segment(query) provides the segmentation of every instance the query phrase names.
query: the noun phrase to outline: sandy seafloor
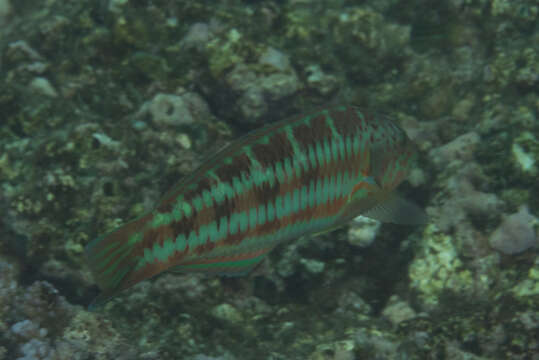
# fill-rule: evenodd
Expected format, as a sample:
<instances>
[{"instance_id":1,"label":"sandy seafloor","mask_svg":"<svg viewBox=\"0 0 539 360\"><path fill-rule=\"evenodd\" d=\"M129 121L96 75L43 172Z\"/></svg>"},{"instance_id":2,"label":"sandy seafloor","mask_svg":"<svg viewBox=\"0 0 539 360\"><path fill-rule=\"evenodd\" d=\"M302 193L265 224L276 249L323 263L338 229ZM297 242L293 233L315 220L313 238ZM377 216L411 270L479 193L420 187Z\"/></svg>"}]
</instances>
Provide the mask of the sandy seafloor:
<instances>
[{"instance_id":1,"label":"sandy seafloor","mask_svg":"<svg viewBox=\"0 0 539 360\"><path fill-rule=\"evenodd\" d=\"M189 360L278 359L345 360L362 359L539 359L539 263L538 254L539 204L539 5L536 0L415 0L317 1L313 0L235 1L128 0L67 1L0 0L0 359L185 359ZM291 242L276 249L255 275L238 278L207 277L199 275L165 274L134 286L93 313L85 309L98 292L84 259L84 247L91 239L151 209L162 193L201 163L204 154L263 124L329 104L346 102L395 119L418 145L421 161L399 192L425 209L430 219L426 226L411 227L374 223L359 218L344 228L320 236Z\"/></svg>"}]
</instances>

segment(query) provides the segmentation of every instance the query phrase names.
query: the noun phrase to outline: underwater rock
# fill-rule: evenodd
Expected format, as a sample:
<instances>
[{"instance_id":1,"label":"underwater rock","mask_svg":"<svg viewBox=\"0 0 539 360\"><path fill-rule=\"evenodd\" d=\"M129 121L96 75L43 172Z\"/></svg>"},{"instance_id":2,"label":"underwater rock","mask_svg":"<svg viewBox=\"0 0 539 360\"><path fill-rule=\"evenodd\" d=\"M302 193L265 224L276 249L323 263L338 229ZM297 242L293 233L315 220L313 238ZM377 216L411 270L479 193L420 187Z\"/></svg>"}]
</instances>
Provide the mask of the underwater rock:
<instances>
[{"instance_id":1,"label":"underwater rock","mask_svg":"<svg viewBox=\"0 0 539 360\"><path fill-rule=\"evenodd\" d=\"M325 268L325 264L324 262L313 259L308 259L302 258L301 260L300 258L300 263L304 266L308 273L314 274L318 274L323 272Z\"/></svg>"},{"instance_id":2,"label":"underwater rock","mask_svg":"<svg viewBox=\"0 0 539 360\"><path fill-rule=\"evenodd\" d=\"M514 286L511 290L515 297L520 300L529 299L533 299L539 296L539 257L537 257L534 263L530 268L528 272L527 277Z\"/></svg>"},{"instance_id":3,"label":"underwater rock","mask_svg":"<svg viewBox=\"0 0 539 360\"><path fill-rule=\"evenodd\" d=\"M275 101L280 100L284 98L292 95L301 88L301 86L295 72L289 74L281 73L272 74L261 78L259 82L261 87L264 91L264 92L270 100Z\"/></svg>"},{"instance_id":4,"label":"underwater rock","mask_svg":"<svg viewBox=\"0 0 539 360\"><path fill-rule=\"evenodd\" d=\"M45 337L47 334L47 329L41 328L35 323L30 320L26 319L27 320L20 321L12 325L10 330L14 334L23 338L28 339L39 337Z\"/></svg>"},{"instance_id":5,"label":"underwater rock","mask_svg":"<svg viewBox=\"0 0 539 360\"><path fill-rule=\"evenodd\" d=\"M129 0L110 0L108 6L109 11L116 14L121 14L121 13L124 9L124 7L128 4Z\"/></svg>"},{"instance_id":6,"label":"underwater rock","mask_svg":"<svg viewBox=\"0 0 539 360\"><path fill-rule=\"evenodd\" d=\"M434 163L439 166L444 166L457 160L463 161L467 161L472 159L474 151L480 142L480 138L478 134L474 132L469 132L458 137L452 141L438 148L432 150L429 155Z\"/></svg>"},{"instance_id":7,"label":"underwater rock","mask_svg":"<svg viewBox=\"0 0 539 360\"><path fill-rule=\"evenodd\" d=\"M148 115L154 123L161 127L175 127L193 124L199 120L210 116L209 108L202 98L196 94L192 93L186 93L181 95L159 93L150 100L142 105L141 109L136 117L143 118Z\"/></svg>"},{"instance_id":8,"label":"underwater rock","mask_svg":"<svg viewBox=\"0 0 539 360\"><path fill-rule=\"evenodd\" d=\"M511 148L513 156L513 166L522 171L522 176L535 178L537 174L537 161L539 158L539 141L531 131L523 131L516 139L515 138ZM534 124L537 122L535 116L530 116L530 120L529 123Z\"/></svg>"},{"instance_id":9,"label":"underwater rock","mask_svg":"<svg viewBox=\"0 0 539 360\"><path fill-rule=\"evenodd\" d=\"M290 65L289 57L280 51L270 46L266 50L266 51L261 54L258 60L260 64L269 66L275 70L283 72L288 71L292 69Z\"/></svg>"},{"instance_id":10,"label":"underwater rock","mask_svg":"<svg viewBox=\"0 0 539 360\"><path fill-rule=\"evenodd\" d=\"M354 352L356 345L353 340L343 340L325 344L321 344L317 346L315 351L309 356L308 360L353 360L356 358Z\"/></svg>"},{"instance_id":11,"label":"underwater rock","mask_svg":"<svg viewBox=\"0 0 539 360\"><path fill-rule=\"evenodd\" d=\"M362 328L356 332L354 340L355 339L356 349L371 356L362 357L360 358L387 359L398 359L398 352L399 344L397 339L393 336L385 332L373 329L366 329Z\"/></svg>"},{"instance_id":12,"label":"underwater rock","mask_svg":"<svg viewBox=\"0 0 539 360\"><path fill-rule=\"evenodd\" d=\"M339 296L337 300L338 306L337 313L344 312L354 316L361 315L365 317L372 315L373 310L370 304L362 298L358 293L351 289L342 292Z\"/></svg>"},{"instance_id":13,"label":"underwater rock","mask_svg":"<svg viewBox=\"0 0 539 360\"><path fill-rule=\"evenodd\" d=\"M225 360L231 350L238 359L258 359L266 354L276 359L306 359L311 354L325 360L398 358L505 359L533 358L537 352L536 300L539 293L539 259L529 268L535 249L500 263L503 253L490 247L489 240L502 225L501 213L529 204L529 216L537 217L538 132L536 87L539 82L536 24L538 15L536 0L463 0L435 1L418 11L417 3L394 0L360 2L273 1L225 2L108 0L91 2L51 1L35 7L28 1L0 0L1 74L6 81L0 99L3 118L0 128L0 207L3 211L0 256L0 359L150 359ZM343 231L280 247L281 256L268 259L270 273L252 278L207 280L194 276L167 274L141 285L93 314L73 305L75 316L63 318L62 294L69 301L88 303L91 282L79 250L98 232L105 231L150 207L164 186L195 166L206 135L198 132L199 118L186 94L175 90L180 86L195 90L210 102L219 119L244 130L335 98L394 114L400 122L416 124L407 128L423 153L421 168L412 178L441 231L405 236L401 250L381 254L368 250L373 262L384 263L388 256L415 256L413 282L405 280L408 262L394 269L387 266L388 278L374 270L353 281L369 263L361 255L365 250L349 246ZM188 118L155 120L148 111L142 117L130 116L157 93L181 97ZM232 331L225 321L217 321L209 311L223 302L231 305L247 320ZM412 300L416 311L433 309L422 302L434 300L438 313L423 314L392 327L379 316L385 301L385 317L405 315ZM30 82L38 75L48 79L63 101L31 92ZM245 293L254 281L256 297L272 304L266 312L247 304ZM355 341L353 350L340 352L334 344L351 336ZM326 266L321 274L310 274L305 266L311 259ZM383 235L400 236L400 228L388 226ZM47 280L60 292L42 283L30 285L33 280ZM386 298L397 294L404 302L393 303ZM273 15L272 23L264 23L264 13ZM483 300L500 299L481 307ZM478 138L456 135L476 133ZM84 132L75 129L92 124ZM305 86L307 91L290 91ZM431 158L424 154L434 148Z\"/></svg>"},{"instance_id":14,"label":"underwater rock","mask_svg":"<svg viewBox=\"0 0 539 360\"><path fill-rule=\"evenodd\" d=\"M522 171L527 172L535 173L536 171L535 166L534 168L535 161L534 157L527 153L519 144L515 143L512 146L512 152L517 163L522 170Z\"/></svg>"},{"instance_id":15,"label":"underwater rock","mask_svg":"<svg viewBox=\"0 0 539 360\"><path fill-rule=\"evenodd\" d=\"M233 360L236 358L231 355L228 354L220 356L214 357L201 354L198 354L188 360Z\"/></svg>"},{"instance_id":16,"label":"underwater rock","mask_svg":"<svg viewBox=\"0 0 539 360\"><path fill-rule=\"evenodd\" d=\"M539 224L538 220L528 212L528 208L525 206L521 206L518 212L511 215L505 218L497 229L493 232L489 238L489 243L493 248L502 253L508 255L512 255L517 254L539 245L537 239L536 232L534 228L534 224Z\"/></svg>"},{"instance_id":17,"label":"underwater rock","mask_svg":"<svg viewBox=\"0 0 539 360\"><path fill-rule=\"evenodd\" d=\"M201 301L208 290L208 284L203 280L203 276L200 274L165 274L157 279L152 285L153 291L160 297L169 296L174 303L186 303L195 301L197 302Z\"/></svg>"},{"instance_id":18,"label":"underwater rock","mask_svg":"<svg viewBox=\"0 0 539 360\"><path fill-rule=\"evenodd\" d=\"M211 21L208 23L204 23L198 22L191 25L188 30L187 33L180 42L181 46L186 49L191 49L193 48L202 51L205 49L209 41L211 41L214 36L214 32L219 30L221 25L215 21Z\"/></svg>"},{"instance_id":19,"label":"underwater rock","mask_svg":"<svg viewBox=\"0 0 539 360\"><path fill-rule=\"evenodd\" d=\"M366 247L370 246L375 239L381 225L380 221L375 220L364 216L358 216L352 221L348 230L348 242L352 245L360 247Z\"/></svg>"},{"instance_id":20,"label":"underwater rock","mask_svg":"<svg viewBox=\"0 0 539 360\"><path fill-rule=\"evenodd\" d=\"M144 106L142 111L146 110L148 114L150 114L154 123L163 126L163 125L174 126L188 124L192 124L194 120L183 99L177 95L159 93L151 101Z\"/></svg>"},{"instance_id":21,"label":"underwater rock","mask_svg":"<svg viewBox=\"0 0 539 360\"><path fill-rule=\"evenodd\" d=\"M211 309L210 313L215 319L220 320L231 325L236 325L240 323L244 320L242 315L236 308L229 304L224 303L219 305L218 305Z\"/></svg>"},{"instance_id":22,"label":"underwater rock","mask_svg":"<svg viewBox=\"0 0 539 360\"><path fill-rule=\"evenodd\" d=\"M308 75L306 80L308 87L314 89L322 95L328 95L337 90L339 86L339 81L335 76L324 73L319 65L310 65L305 68L306 75Z\"/></svg>"},{"instance_id":23,"label":"underwater rock","mask_svg":"<svg viewBox=\"0 0 539 360\"><path fill-rule=\"evenodd\" d=\"M32 80L30 84L30 88L37 93L43 95L50 97L56 97L59 95L51 84L48 79L41 77L37 77Z\"/></svg>"},{"instance_id":24,"label":"underwater rock","mask_svg":"<svg viewBox=\"0 0 539 360\"><path fill-rule=\"evenodd\" d=\"M253 87L252 89L246 91L238 100L238 107L241 109L242 119L246 119L248 122L255 121L263 116L268 111L269 107L266 101L265 101L262 89L257 87Z\"/></svg>"},{"instance_id":25,"label":"underwater rock","mask_svg":"<svg viewBox=\"0 0 539 360\"><path fill-rule=\"evenodd\" d=\"M0 26L4 24L8 21L10 14L11 16L12 9L11 5L9 1L10 0L0 0Z\"/></svg>"},{"instance_id":26,"label":"underwater rock","mask_svg":"<svg viewBox=\"0 0 539 360\"><path fill-rule=\"evenodd\" d=\"M273 102L279 101L294 94L301 88L301 84L295 72L292 68L288 68L285 72L278 72L266 75L261 73L257 73L246 64L240 63L233 68L225 77L225 81L232 91L237 92L239 96L237 102L237 106L240 110L242 116L237 120L246 123L256 123L262 120ZM275 66L284 66L284 60L279 60L280 64ZM265 61L271 61L266 59ZM272 61L278 61L274 59Z\"/></svg>"},{"instance_id":27,"label":"underwater rock","mask_svg":"<svg viewBox=\"0 0 539 360\"><path fill-rule=\"evenodd\" d=\"M254 64L248 61L237 62L224 77L224 81L234 95L236 106L240 111L241 116L237 117L237 121L251 124L265 121L267 114L273 105L296 93L302 86L301 82L291 65L286 54L272 47L267 47L258 56L258 63Z\"/></svg>"},{"instance_id":28,"label":"underwater rock","mask_svg":"<svg viewBox=\"0 0 539 360\"><path fill-rule=\"evenodd\" d=\"M470 95L456 102L452 110L452 115L456 121L463 122L463 123L469 119L471 113L476 106L476 99L474 95Z\"/></svg>"},{"instance_id":29,"label":"underwater rock","mask_svg":"<svg viewBox=\"0 0 539 360\"><path fill-rule=\"evenodd\" d=\"M0 314L7 314L11 310L14 305L14 300L19 286L17 281L20 274L20 271L18 266L4 258L0 256Z\"/></svg>"},{"instance_id":30,"label":"underwater rock","mask_svg":"<svg viewBox=\"0 0 539 360\"><path fill-rule=\"evenodd\" d=\"M23 356L16 359L18 360L50 359L51 347L47 340L32 339L26 343L25 343L20 346L20 351Z\"/></svg>"},{"instance_id":31,"label":"underwater rock","mask_svg":"<svg viewBox=\"0 0 539 360\"><path fill-rule=\"evenodd\" d=\"M477 356L472 353L463 351L463 350L459 348L459 346L455 343L448 342L445 347L445 353L448 359L457 360L487 360L489 359L481 356Z\"/></svg>"},{"instance_id":32,"label":"underwater rock","mask_svg":"<svg viewBox=\"0 0 539 360\"><path fill-rule=\"evenodd\" d=\"M539 257L537 257L532 267L528 270L527 278L520 282L510 290L515 294L517 298L535 297L539 295Z\"/></svg>"},{"instance_id":33,"label":"underwater rock","mask_svg":"<svg viewBox=\"0 0 539 360\"><path fill-rule=\"evenodd\" d=\"M504 203L496 194L483 192L476 189L473 184L481 183L485 181L485 177L479 164L473 162L469 162L458 169L457 172L445 180L443 185L449 195L444 198L442 204L433 210L437 215L436 222L441 231L447 231L455 227L459 227L468 220L468 215L479 216L486 218L492 218L500 214Z\"/></svg>"},{"instance_id":34,"label":"underwater rock","mask_svg":"<svg viewBox=\"0 0 539 360\"><path fill-rule=\"evenodd\" d=\"M65 322L76 310L73 305L68 302L53 285L46 281L36 281L26 289L17 302L17 306L21 313L28 318L33 320L43 326L50 326L53 324L58 327Z\"/></svg>"},{"instance_id":35,"label":"underwater rock","mask_svg":"<svg viewBox=\"0 0 539 360\"><path fill-rule=\"evenodd\" d=\"M417 315L415 311L411 307L408 303L400 299L395 295L390 298L388 303L386 307L382 310L382 315L390 321L394 326L398 326L401 322L415 318Z\"/></svg>"},{"instance_id":36,"label":"underwater rock","mask_svg":"<svg viewBox=\"0 0 539 360\"><path fill-rule=\"evenodd\" d=\"M460 259L452 237L442 232L433 224L427 226L423 234L421 249L409 267L410 286L418 292L423 305L427 310L435 308L441 300L440 298L444 292L448 291L461 296L465 293L470 292L473 288L473 276L472 272L464 267Z\"/></svg>"},{"instance_id":37,"label":"underwater rock","mask_svg":"<svg viewBox=\"0 0 539 360\"><path fill-rule=\"evenodd\" d=\"M234 67L231 71L226 74L225 80L226 84L234 91L241 92L251 88L256 81L256 75L254 71L250 69L246 64L240 63Z\"/></svg>"}]
</instances>

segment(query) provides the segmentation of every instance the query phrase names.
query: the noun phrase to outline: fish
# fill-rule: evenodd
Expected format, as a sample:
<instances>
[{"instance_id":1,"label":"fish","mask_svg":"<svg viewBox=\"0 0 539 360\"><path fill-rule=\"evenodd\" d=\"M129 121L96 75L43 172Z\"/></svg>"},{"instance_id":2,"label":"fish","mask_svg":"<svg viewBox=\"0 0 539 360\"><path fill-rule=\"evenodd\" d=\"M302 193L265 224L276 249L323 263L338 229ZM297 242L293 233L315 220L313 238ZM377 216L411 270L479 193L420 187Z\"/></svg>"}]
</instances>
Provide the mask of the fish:
<instances>
[{"instance_id":1,"label":"fish","mask_svg":"<svg viewBox=\"0 0 539 360\"><path fill-rule=\"evenodd\" d=\"M336 105L272 123L241 137L206 160L195 170L170 189L151 211L109 233L95 239L86 246L85 256L94 279L101 291L90 307L95 308L120 292L144 280L166 271L186 273L197 272L232 276L247 274L277 246L289 240L338 228L360 215L398 224L423 224L428 220L421 208L399 196L394 190L406 178L417 162L418 153L414 144L402 129L386 115L374 115L352 105Z\"/></svg>"}]
</instances>

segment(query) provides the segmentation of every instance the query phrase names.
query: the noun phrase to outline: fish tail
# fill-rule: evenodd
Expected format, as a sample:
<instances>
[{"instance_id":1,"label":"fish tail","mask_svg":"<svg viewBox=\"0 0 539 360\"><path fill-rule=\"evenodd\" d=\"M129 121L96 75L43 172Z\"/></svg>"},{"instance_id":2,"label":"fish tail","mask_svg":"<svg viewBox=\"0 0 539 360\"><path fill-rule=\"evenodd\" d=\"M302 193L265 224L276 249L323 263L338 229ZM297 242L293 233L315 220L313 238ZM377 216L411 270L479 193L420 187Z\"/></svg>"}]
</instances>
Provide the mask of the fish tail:
<instances>
[{"instance_id":1,"label":"fish tail","mask_svg":"<svg viewBox=\"0 0 539 360\"><path fill-rule=\"evenodd\" d=\"M90 242L86 247L85 252L86 259L95 281L102 292L94 301L90 306L90 310L103 303L122 290L130 286L129 278L130 273L136 269L138 254L137 248L143 237L143 231L144 225L148 220L148 216L143 216L105 235L99 237Z\"/></svg>"}]
</instances>

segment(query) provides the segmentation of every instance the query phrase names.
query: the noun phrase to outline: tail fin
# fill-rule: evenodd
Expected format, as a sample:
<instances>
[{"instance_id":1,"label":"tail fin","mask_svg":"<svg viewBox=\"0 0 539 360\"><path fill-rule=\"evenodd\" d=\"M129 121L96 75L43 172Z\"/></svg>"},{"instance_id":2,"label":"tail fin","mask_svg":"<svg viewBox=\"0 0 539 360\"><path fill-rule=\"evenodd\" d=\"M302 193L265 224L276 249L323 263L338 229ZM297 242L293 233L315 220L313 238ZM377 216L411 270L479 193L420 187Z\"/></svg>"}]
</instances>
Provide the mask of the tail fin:
<instances>
[{"instance_id":1,"label":"tail fin","mask_svg":"<svg viewBox=\"0 0 539 360\"><path fill-rule=\"evenodd\" d=\"M132 285L129 279L129 274L135 269L137 261L137 253L136 249L143 237L143 228L149 217L145 216L126 224L110 233L97 238L88 244L85 250L86 259L95 280L102 292L94 301L90 306L90 310L105 302L119 292Z\"/></svg>"}]
</instances>

